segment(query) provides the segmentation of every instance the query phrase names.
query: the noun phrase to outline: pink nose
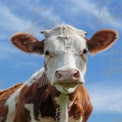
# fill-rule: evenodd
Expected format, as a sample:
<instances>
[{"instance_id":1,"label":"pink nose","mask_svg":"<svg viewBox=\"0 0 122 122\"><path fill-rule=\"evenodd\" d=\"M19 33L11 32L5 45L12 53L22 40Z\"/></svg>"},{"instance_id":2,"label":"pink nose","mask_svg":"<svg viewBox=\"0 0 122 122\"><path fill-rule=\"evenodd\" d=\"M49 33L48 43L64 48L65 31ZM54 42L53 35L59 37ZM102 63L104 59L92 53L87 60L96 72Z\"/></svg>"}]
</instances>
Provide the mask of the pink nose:
<instances>
[{"instance_id":1,"label":"pink nose","mask_svg":"<svg viewBox=\"0 0 122 122\"><path fill-rule=\"evenodd\" d=\"M56 79L57 81L69 79L74 80L79 80L80 76L80 74L78 70L70 69L66 70L62 70L56 71L55 75L56 77Z\"/></svg>"}]
</instances>

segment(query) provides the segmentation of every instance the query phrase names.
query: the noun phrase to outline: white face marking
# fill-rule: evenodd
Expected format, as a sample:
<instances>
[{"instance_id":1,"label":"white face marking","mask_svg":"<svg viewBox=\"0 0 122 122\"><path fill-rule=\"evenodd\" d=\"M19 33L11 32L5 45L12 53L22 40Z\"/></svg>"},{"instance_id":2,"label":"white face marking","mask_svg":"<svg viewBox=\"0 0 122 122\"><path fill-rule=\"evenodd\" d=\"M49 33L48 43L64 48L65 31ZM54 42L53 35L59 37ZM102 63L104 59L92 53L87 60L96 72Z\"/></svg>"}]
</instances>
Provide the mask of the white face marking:
<instances>
[{"instance_id":1,"label":"white face marking","mask_svg":"<svg viewBox=\"0 0 122 122\"><path fill-rule=\"evenodd\" d=\"M87 56L83 52L84 49L88 50L86 45L86 41L76 30L72 30L72 32L70 29L68 30L64 30L67 32L59 32L62 34L60 34L57 32L59 31L58 29L56 34L55 30L56 31L55 29L51 31L50 32L51 33L45 41L44 50L45 54L48 50L49 55L46 55L45 58L45 63L47 68L46 72L47 76L51 83L52 85L55 81L56 82L55 72L58 70L61 70L74 69L79 71L80 75L79 81L82 83L84 83L84 76L86 71L86 67L87 61L86 63ZM59 86L56 86L57 89L62 92L63 91L67 91L67 93L74 91L75 88L69 89L69 88L62 90L64 89ZM62 33L64 33L64 37ZM70 30L71 31L71 32L68 31ZM55 33L54 35L52 34ZM47 33L49 34L49 32ZM83 32L82 33L83 35Z\"/></svg>"}]
</instances>

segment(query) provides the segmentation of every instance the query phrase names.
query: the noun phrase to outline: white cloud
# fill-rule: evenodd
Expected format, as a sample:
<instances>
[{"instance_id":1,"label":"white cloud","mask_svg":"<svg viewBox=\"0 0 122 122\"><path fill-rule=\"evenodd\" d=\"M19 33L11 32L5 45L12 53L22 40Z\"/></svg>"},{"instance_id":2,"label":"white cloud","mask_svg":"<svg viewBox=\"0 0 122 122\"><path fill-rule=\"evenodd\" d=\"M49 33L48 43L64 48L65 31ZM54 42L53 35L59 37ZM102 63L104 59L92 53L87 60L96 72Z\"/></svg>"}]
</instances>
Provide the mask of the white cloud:
<instances>
[{"instance_id":1,"label":"white cloud","mask_svg":"<svg viewBox=\"0 0 122 122\"><path fill-rule=\"evenodd\" d=\"M43 30L52 28L54 26L57 24L61 23L61 21L60 17L55 14L53 9L52 7L44 8L46 7L41 7L41 8L37 6L38 7L36 7L33 9L31 15L32 13L31 23L28 23L28 21L26 22L25 20L25 26L24 30L30 33L34 33L32 34L38 33Z\"/></svg>"},{"instance_id":2,"label":"white cloud","mask_svg":"<svg viewBox=\"0 0 122 122\"><path fill-rule=\"evenodd\" d=\"M33 3L30 3L31 5L31 7L28 7L28 12L26 14L22 15L16 14L18 13L17 11L15 12L16 9L12 9L13 6L11 6L9 7L4 4L0 4L0 29L1 27L0 34L0 41L1 39L0 46L0 60L8 58L6 59L8 59L15 55L14 54L18 53L18 55L20 55L14 46L12 49L11 43L8 43L8 42L10 39L11 35L13 35L13 33L21 31L25 31L29 33L35 34L39 34L39 36L37 35L38 37L42 38L41 34L40 33L41 29L43 29L47 27L48 29L48 25L53 25L57 23L55 22L60 22L60 18L56 15L54 13L53 8L48 8L48 9L41 7L41 8L36 5L36 3L33 7L35 8L31 8ZM26 15L29 14L30 18L28 18L24 15ZM25 1L28 3L29 4L29 1ZM21 3L20 6L18 7L21 7ZM31 17L32 15L32 19ZM46 21L47 19L47 23Z\"/></svg>"},{"instance_id":3,"label":"white cloud","mask_svg":"<svg viewBox=\"0 0 122 122\"><path fill-rule=\"evenodd\" d=\"M1 32L15 31L19 31L19 30L23 29L24 25L23 22L24 20L17 16L13 14L11 10L6 6L1 4L0 7L0 16L1 20L0 18L0 24Z\"/></svg>"},{"instance_id":4,"label":"white cloud","mask_svg":"<svg viewBox=\"0 0 122 122\"><path fill-rule=\"evenodd\" d=\"M105 3L103 7L100 7L98 4L97 6L98 2L94 2L90 0L81 0L83 1L79 0L71 0L70 8L72 8L71 12L72 11L75 14L81 14L85 15L85 18L87 15L87 20L89 17L92 25L93 23L93 26L100 26L101 24L106 25L110 25L118 29L118 28L122 28L121 21L122 20L116 20L118 19L114 17L108 10L107 5L106 7ZM66 7L67 9L67 4ZM83 19L85 19L84 17Z\"/></svg>"},{"instance_id":5,"label":"white cloud","mask_svg":"<svg viewBox=\"0 0 122 122\"><path fill-rule=\"evenodd\" d=\"M120 83L119 85L119 81L117 84L117 81L107 82L106 80L106 82L95 84L97 85L89 85L89 91L92 103L93 103L94 111L97 112L111 112L122 113L122 87Z\"/></svg>"},{"instance_id":6,"label":"white cloud","mask_svg":"<svg viewBox=\"0 0 122 122\"><path fill-rule=\"evenodd\" d=\"M38 33L39 33L41 29L46 29L50 28L48 26L52 25L53 26L59 23L60 23L61 19L60 21L59 15L58 17L54 12L52 7L45 8L42 6L41 8L40 6L35 4L36 5L32 7L32 3L28 1L26 1L29 5L30 6L31 4L31 7L25 8L24 7L26 14L24 13L23 15L18 13L16 10L17 9L12 9L11 6L9 7L4 4L0 4L0 26L1 30L0 31L3 36L0 36L0 38L3 37L5 37L5 32L7 37L7 33L9 32L9 33L21 31L26 31L33 34ZM29 18L25 16L28 15L29 17ZM21 8L21 3L19 7ZM29 11L26 11L27 10Z\"/></svg>"}]
</instances>

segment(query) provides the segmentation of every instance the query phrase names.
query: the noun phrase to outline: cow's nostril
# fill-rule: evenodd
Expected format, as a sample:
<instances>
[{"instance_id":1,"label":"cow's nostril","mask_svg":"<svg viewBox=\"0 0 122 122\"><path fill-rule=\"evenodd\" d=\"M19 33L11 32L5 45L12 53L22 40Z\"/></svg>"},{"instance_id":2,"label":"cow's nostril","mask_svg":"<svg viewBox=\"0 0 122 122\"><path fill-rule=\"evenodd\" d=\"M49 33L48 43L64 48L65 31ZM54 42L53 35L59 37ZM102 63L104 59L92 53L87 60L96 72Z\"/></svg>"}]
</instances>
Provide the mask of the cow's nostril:
<instances>
[{"instance_id":1,"label":"cow's nostril","mask_svg":"<svg viewBox=\"0 0 122 122\"><path fill-rule=\"evenodd\" d=\"M62 75L60 71L56 71L55 76L56 74L56 79L57 81L61 79L60 78L62 77Z\"/></svg>"},{"instance_id":2,"label":"cow's nostril","mask_svg":"<svg viewBox=\"0 0 122 122\"><path fill-rule=\"evenodd\" d=\"M56 81L67 80L71 79L74 80L79 80L80 76L80 72L78 70L74 70L70 69L70 71L68 68L67 70L63 70L59 71L59 70L55 72L55 75Z\"/></svg>"},{"instance_id":3,"label":"cow's nostril","mask_svg":"<svg viewBox=\"0 0 122 122\"><path fill-rule=\"evenodd\" d=\"M61 74L57 74L57 78L58 80L63 76Z\"/></svg>"},{"instance_id":4,"label":"cow's nostril","mask_svg":"<svg viewBox=\"0 0 122 122\"><path fill-rule=\"evenodd\" d=\"M80 75L79 71L75 71L77 72L73 74L74 79L75 78L79 78L80 76Z\"/></svg>"}]
</instances>

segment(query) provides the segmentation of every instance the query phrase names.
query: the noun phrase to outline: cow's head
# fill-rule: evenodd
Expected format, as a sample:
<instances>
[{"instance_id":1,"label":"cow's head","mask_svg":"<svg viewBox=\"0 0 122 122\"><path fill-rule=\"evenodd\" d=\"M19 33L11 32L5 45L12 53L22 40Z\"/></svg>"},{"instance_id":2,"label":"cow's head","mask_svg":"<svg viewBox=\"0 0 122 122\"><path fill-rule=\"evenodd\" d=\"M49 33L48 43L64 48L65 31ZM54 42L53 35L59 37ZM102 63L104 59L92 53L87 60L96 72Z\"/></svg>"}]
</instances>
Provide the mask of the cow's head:
<instances>
[{"instance_id":1,"label":"cow's head","mask_svg":"<svg viewBox=\"0 0 122 122\"><path fill-rule=\"evenodd\" d=\"M71 26L67 25L59 25L61 26L57 26L51 30L48 30L41 32L45 37L46 38L42 41L38 41L34 36L27 33L18 33L12 36L11 40L14 45L23 51L27 52L28 53L33 53L44 54L45 56L45 68L46 74L52 85L53 85L61 92L65 93L69 93L73 92L78 85L84 83L84 76L86 71L87 61L87 53L90 52L91 54L95 54L99 52L103 51L109 48L116 40L118 36L118 35L115 31L107 29L102 30L98 31L93 35L91 39L87 39L85 38L86 32L77 29Z\"/></svg>"}]
</instances>

